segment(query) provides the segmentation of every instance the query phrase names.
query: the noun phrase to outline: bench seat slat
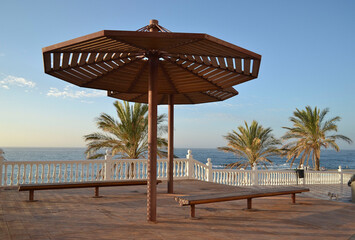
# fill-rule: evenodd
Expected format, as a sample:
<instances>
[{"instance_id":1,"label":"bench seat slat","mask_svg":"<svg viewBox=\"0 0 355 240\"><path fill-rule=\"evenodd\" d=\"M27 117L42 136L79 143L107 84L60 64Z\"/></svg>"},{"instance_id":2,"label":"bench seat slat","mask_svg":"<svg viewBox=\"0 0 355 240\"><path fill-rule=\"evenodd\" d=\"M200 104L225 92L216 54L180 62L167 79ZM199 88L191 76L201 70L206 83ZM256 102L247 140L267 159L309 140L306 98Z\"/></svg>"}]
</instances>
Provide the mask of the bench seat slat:
<instances>
[{"instance_id":1,"label":"bench seat slat","mask_svg":"<svg viewBox=\"0 0 355 240\"><path fill-rule=\"evenodd\" d=\"M175 200L182 206L200 204L216 202L228 201L244 199L253 198L265 197L291 194L305 192L309 191L309 188L289 187L284 187L282 188L274 188L256 189L244 190L236 192L221 193L204 195L197 195L183 196L175 197Z\"/></svg>"},{"instance_id":2,"label":"bench seat slat","mask_svg":"<svg viewBox=\"0 0 355 240\"><path fill-rule=\"evenodd\" d=\"M120 186L141 185L146 185L148 181L144 180L126 180L124 181L98 181L75 183L56 183L34 184L23 184L19 185L18 189L19 191L40 190L60 189L73 188L80 188L101 187ZM157 184L162 182L160 181L162 180L157 180Z\"/></svg>"}]
</instances>

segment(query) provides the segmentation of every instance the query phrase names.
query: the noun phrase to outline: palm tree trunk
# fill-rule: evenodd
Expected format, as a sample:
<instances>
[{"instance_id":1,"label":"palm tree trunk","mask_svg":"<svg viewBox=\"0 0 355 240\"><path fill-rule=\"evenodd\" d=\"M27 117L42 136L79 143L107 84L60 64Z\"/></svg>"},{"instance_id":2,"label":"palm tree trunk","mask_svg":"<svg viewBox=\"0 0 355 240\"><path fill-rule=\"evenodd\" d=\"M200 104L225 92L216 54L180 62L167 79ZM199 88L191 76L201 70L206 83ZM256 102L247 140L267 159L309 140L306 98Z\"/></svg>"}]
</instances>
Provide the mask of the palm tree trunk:
<instances>
[{"instance_id":1,"label":"palm tree trunk","mask_svg":"<svg viewBox=\"0 0 355 240\"><path fill-rule=\"evenodd\" d=\"M126 165L127 169L126 178L129 179L134 179L135 175L135 166L133 162L130 162L132 163Z\"/></svg>"},{"instance_id":2,"label":"palm tree trunk","mask_svg":"<svg viewBox=\"0 0 355 240\"><path fill-rule=\"evenodd\" d=\"M131 164L131 178L134 179L135 175L134 177L135 171L135 166L133 162Z\"/></svg>"},{"instance_id":3,"label":"palm tree trunk","mask_svg":"<svg viewBox=\"0 0 355 240\"><path fill-rule=\"evenodd\" d=\"M318 171L320 170L320 160L316 153L317 152L314 152L314 156L315 170Z\"/></svg>"}]
</instances>

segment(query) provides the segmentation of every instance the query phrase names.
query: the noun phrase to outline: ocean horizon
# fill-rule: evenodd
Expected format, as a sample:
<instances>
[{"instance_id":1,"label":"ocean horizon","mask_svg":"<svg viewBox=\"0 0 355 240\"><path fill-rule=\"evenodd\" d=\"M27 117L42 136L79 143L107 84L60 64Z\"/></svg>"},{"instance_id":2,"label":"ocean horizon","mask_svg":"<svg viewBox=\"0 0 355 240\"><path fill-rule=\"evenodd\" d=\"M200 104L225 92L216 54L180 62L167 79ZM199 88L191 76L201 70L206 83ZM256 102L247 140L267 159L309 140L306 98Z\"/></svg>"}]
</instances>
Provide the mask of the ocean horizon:
<instances>
[{"instance_id":1,"label":"ocean horizon","mask_svg":"<svg viewBox=\"0 0 355 240\"><path fill-rule=\"evenodd\" d=\"M76 160L85 160L86 158L84 153L86 148L84 147L2 147L5 153L5 159L8 161L53 161ZM216 148L175 148L173 153L180 158L186 158L187 152L190 149L192 153L193 158L203 163L207 163L207 158L211 158L212 163L214 168L224 168L225 165L242 159L231 153L227 153L220 151ZM320 162L321 167L328 170L333 169L337 169L340 165L344 169L355 169L355 150L342 150L339 152L332 150L322 150ZM268 169L290 169L290 164L286 162L286 158L274 157L272 158L273 164L267 164ZM292 167L292 170L298 166L297 159Z\"/></svg>"}]
</instances>

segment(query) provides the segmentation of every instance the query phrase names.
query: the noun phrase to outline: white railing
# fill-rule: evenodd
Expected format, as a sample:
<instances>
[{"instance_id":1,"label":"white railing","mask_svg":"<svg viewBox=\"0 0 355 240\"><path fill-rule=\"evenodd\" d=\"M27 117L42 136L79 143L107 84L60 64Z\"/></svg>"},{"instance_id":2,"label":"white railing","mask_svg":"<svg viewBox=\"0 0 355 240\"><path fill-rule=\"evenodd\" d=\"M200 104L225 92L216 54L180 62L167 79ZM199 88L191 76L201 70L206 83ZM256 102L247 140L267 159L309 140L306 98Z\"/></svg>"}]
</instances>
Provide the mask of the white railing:
<instances>
[{"instance_id":1,"label":"white railing","mask_svg":"<svg viewBox=\"0 0 355 240\"><path fill-rule=\"evenodd\" d=\"M3 173L0 180L0 186L11 186L26 183L43 183L66 182L73 182L94 181L103 179L101 172L104 167L104 161L80 160L82 161L54 161L46 162L42 161L20 162L15 161L13 162L5 162L1 165L2 173Z\"/></svg>"},{"instance_id":2,"label":"white railing","mask_svg":"<svg viewBox=\"0 0 355 240\"><path fill-rule=\"evenodd\" d=\"M217 183L222 184L237 186L248 186L253 185L252 174L253 172L248 170L246 171L237 171L230 169L214 169L213 172L213 182Z\"/></svg>"},{"instance_id":3,"label":"white railing","mask_svg":"<svg viewBox=\"0 0 355 240\"><path fill-rule=\"evenodd\" d=\"M280 171L270 170L272 171L266 170L258 170L257 172L258 176L257 177L258 185L294 185L298 183L297 181L297 177L294 170L284 170Z\"/></svg>"},{"instance_id":4,"label":"white railing","mask_svg":"<svg viewBox=\"0 0 355 240\"><path fill-rule=\"evenodd\" d=\"M328 171L324 172L314 171L305 171L305 184L330 184L339 183L346 184L353 174L354 173L345 173L341 171Z\"/></svg>"},{"instance_id":5,"label":"white railing","mask_svg":"<svg viewBox=\"0 0 355 240\"><path fill-rule=\"evenodd\" d=\"M19 184L30 183L76 182L91 181L137 179L147 179L147 159L113 159L108 153L104 159L100 160L60 161L5 161L0 155L0 187L9 186L15 186ZM194 160L190 150L189 149L186 159L174 159L173 174L174 179L194 179L222 184L237 186L266 185L285 185L310 184L346 184L352 175L352 173L345 173L340 169L337 171L309 171L305 170L304 179L298 179L295 170L258 170L254 168L250 170L222 169L213 169L211 159L207 159L207 164ZM168 163L167 159L158 159L157 164L157 178L163 180L167 180L167 175Z\"/></svg>"}]
</instances>

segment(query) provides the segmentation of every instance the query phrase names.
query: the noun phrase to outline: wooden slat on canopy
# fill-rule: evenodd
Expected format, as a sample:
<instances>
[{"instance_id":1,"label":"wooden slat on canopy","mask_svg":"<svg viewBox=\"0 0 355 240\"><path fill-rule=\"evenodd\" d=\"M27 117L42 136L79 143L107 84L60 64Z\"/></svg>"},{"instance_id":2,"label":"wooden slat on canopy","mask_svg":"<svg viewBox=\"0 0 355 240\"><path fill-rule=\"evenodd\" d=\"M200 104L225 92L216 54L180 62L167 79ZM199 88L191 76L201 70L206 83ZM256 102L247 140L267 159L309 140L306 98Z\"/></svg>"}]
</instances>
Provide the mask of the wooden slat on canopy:
<instances>
[{"instance_id":1,"label":"wooden slat on canopy","mask_svg":"<svg viewBox=\"0 0 355 240\"><path fill-rule=\"evenodd\" d=\"M196 104L212 102L223 101L234 96L238 95L238 92L232 87L226 89L220 90L211 90L203 92L184 93L180 94L174 94L174 105L181 104ZM148 94L130 93L123 93L112 91L108 91L107 93L109 97L111 97L131 102L148 103ZM169 94L158 94L158 105L167 105L169 102Z\"/></svg>"},{"instance_id":2,"label":"wooden slat on canopy","mask_svg":"<svg viewBox=\"0 0 355 240\"><path fill-rule=\"evenodd\" d=\"M132 93L147 93L147 77L150 71L147 67L148 55L152 52L159 52L158 93L182 93L212 90L220 90L257 78L259 69L261 56L250 51L205 34L122 31L109 31L105 30L47 47L43 49L45 72L61 79L82 87Z\"/></svg>"}]
</instances>

